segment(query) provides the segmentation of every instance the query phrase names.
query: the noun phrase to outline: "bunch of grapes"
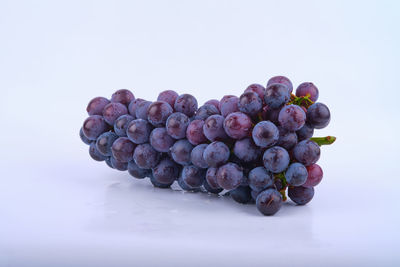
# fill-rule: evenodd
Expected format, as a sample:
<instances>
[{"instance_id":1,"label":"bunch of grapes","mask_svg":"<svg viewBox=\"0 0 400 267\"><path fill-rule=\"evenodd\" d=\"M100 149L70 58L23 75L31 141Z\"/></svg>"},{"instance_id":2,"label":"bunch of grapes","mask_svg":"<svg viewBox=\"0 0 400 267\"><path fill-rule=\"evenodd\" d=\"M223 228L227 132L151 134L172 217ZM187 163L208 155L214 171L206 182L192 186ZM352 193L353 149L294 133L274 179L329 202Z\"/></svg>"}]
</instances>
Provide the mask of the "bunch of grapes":
<instances>
[{"instance_id":1,"label":"bunch of grapes","mask_svg":"<svg viewBox=\"0 0 400 267\"><path fill-rule=\"evenodd\" d=\"M265 87L259 84L253 84L247 87L242 96L226 95L220 100L211 99L199 108L196 98L189 94L178 95L175 91L169 90L161 92L156 101L152 102L135 97L129 90L123 89L116 91L111 98L97 97L91 100L87 107L88 116L80 130L80 136L83 142L89 146L89 154L95 161L105 161L108 166L116 170L125 171L137 179L149 178L154 187L169 188L175 181L183 190L231 196L236 201L243 204L255 203L259 211L265 215L274 215L286 200L286 192L291 200L300 206L307 203L314 197L314 187L319 184L323 176L322 168L316 163L320 157L320 146L334 143L335 137L313 137L314 130L326 127L330 121L330 111L326 105L317 101L319 93L317 88L311 81L299 84L294 95L291 81L283 76L277 76L270 79Z\"/></svg>"}]
</instances>

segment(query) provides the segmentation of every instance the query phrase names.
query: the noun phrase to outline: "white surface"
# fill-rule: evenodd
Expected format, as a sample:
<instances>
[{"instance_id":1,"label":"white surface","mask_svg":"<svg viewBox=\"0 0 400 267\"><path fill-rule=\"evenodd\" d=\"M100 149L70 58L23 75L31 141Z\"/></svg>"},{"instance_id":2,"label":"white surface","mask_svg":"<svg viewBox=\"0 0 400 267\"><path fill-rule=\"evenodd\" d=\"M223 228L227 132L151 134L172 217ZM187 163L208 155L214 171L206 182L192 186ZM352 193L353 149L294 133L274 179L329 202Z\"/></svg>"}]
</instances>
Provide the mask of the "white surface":
<instances>
[{"instance_id":1,"label":"white surface","mask_svg":"<svg viewBox=\"0 0 400 267\"><path fill-rule=\"evenodd\" d=\"M378 266L399 266L400 222L398 193L400 168L398 163L399 99L399 4L395 1L356 2L338 1L328 4L307 1L275 2L212 1L120 2L24 2L2 1L0 11L0 84L2 101L0 107L1 132L0 179L0 266L246 266ZM133 180L128 174L115 171L90 159L77 134L85 115L86 104L93 97L99 95L109 96L117 88L131 88L137 97L155 99L159 91L169 89L195 94L201 104L209 98L220 98L226 94L239 94L249 84L255 82L265 84L268 78L278 74L288 75L296 86L303 81L313 81L320 89L320 101L331 107L332 121L328 128L318 131L318 135L336 135L338 139L334 146L323 148L320 164L325 174L312 202L305 207L297 207L288 202L275 217L263 217L251 206L240 205L229 199L170 190L154 189L147 180Z\"/></svg>"}]
</instances>

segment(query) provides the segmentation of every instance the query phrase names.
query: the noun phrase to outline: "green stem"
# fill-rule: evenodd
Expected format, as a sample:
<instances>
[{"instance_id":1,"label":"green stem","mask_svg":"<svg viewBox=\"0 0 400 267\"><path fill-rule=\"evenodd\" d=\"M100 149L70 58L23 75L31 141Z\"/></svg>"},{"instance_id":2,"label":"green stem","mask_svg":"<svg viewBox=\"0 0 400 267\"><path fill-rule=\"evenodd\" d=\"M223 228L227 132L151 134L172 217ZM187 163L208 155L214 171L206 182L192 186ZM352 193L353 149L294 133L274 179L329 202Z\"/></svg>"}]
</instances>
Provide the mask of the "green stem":
<instances>
[{"instance_id":1,"label":"green stem","mask_svg":"<svg viewBox=\"0 0 400 267\"><path fill-rule=\"evenodd\" d=\"M328 136L324 137L314 137L310 138L310 140L315 142L320 146L325 145L329 145L333 144L336 140L336 137L332 136Z\"/></svg>"}]
</instances>

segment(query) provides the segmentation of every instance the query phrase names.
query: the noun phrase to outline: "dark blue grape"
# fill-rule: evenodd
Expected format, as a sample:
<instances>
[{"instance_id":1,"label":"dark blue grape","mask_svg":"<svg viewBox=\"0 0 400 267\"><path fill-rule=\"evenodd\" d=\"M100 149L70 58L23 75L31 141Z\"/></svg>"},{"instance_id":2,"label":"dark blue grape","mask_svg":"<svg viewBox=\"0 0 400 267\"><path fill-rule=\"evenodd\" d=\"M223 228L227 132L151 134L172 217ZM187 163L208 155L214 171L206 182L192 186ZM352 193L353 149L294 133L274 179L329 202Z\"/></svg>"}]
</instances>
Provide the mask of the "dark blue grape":
<instances>
[{"instance_id":1,"label":"dark blue grape","mask_svg":"<svg viewBox=\"0 0 400 267\"><path fill-rule=\"evenodd\" d=\"M204 159L209 166L212 167L217 167L227 162L229 158L230 154L230 151L228 147L223 142L215 141L214 141L205 148L203 155Z\"/></svg>"},{"instance_id":2,"label":"dark blue grape","mask_svg":"<svg viewBox=\"0 0 400 267\"><path fill-rule=\"evenodd\" d=\"M252 202L251 190L249 186L240 186L230 191L229 192L229 193L233 200L237 202L242 204L246 204Z\"/></svg>"},{"instance_id":3,"label":"dark blue grape","mask_svg":"<svg viewBox=\"0 0 400 267\"><path fill-rule=\"evenodd\" d=\"M279 133L279 138L277 143L275 144L282 147L289 151L296 145L298 140L295 132L288 131L282 128L283 127L278 127Z\"/></svg>"},{"instance_id":4,"label":"dark blue grape","mask_svg":"<svg viewBox=\"0 0 400 267\"><path fill-rule=\"evenodd\" d=\"M306 123L302 128L297 131L296 132L298 139L298 141L300 141L304 140L309 139L313 136L314 132L314 128L310 126Z\"/></svg>"},{"instance_id":5,"label":"dark blue grape","mask_svg":"<svg viewBox=\"0 0 400 267\"><path fill-rule=\"evenodd\" d=\"M278 146L274 146L274 147L268 149L264 152L263 159L263 163L265 168L271 172L275 173L279 173L283 171L288 167L290 160L288 152L283 148Z\"/></svg>"},{"instance_id":6,"label":"dark blue grape","mask_svg":"<svg viewBox=\"0 0 400 267\"><path fill-rule=\"evenodd\" d=\"M314 187L318 185L321 181L323 177L323 172L321 167L317 164L313 164L306 167L308 172L308 176L306 182L301 186L310 187Z\"/></svg>"},{"instance_id":7,"label":"dark blue grape","mask_svg":"<svg viewBox=\"0 0 400 267\"><path fill-rule=\"evenodd\" d=\"M235 96L231 95L227 95L223 97L219 103L219 109L221 113L221 115L225 117L232 113L239 111L238 106L239 98Z\"/></svg>"},{"instance_id":8,"label":"dark blue grape","mask_svg":"<svg viewBox=\"0 0 400 267\"><path fill-rule=\"evenodd\" d=\"M208 168L208 164L207 163L204 159L203 155L204 151L208 145L206 144L202 144L195 146L191 152L191 162L196 166L200 168Z\"/></svg>"},{"instance_id":9,"label":"dark blue grape","mask_svg":"<svg viewBox=\"0 0 400 267\"><path fill-rule=\"evenodd\" d=\"M290 93L288 87L282 84L275 83L270 85L266 88L266 91L264 99L265 102L270 108L275 109L287 103L290 99Z\"/></svg>"},{"instance_id":10,"label":"dark blue grape","mask_svg":"<svg viewBox=\"0 0 400 267\"><path fill-rule=\"evenodd\" d=\"M135 118L136 118L136 111L137 107L139 104L140 103L145 101L144 99L138 98L130 102L129 107L128 105L128 110L129 114Z\"/></svg>"},{"instance_id":11,"label":"dark blue grape","mask_svg":"<svg viewBox=\"0 0 400 267\"><path fill-rule=\"evenodd\" d=\"M248 136L251 132L252 122L249 116L241 112L230 113L225 119L224 122L224 128L227 135L234 139L241 139Z\"/></svg>"},{"instance_id":12,"label":"dark blue grape","mask_svg":"<svg viewBox=\"0 0 400 267\"><path fill-rule=\"evenodd\" d=\"M303 164L299 163L291 163L285 173L285 177L288 184L292 186L298 186L302 185L306 182L308 175L307 169L306 168Z\"/></svg>"},{"instance_id":13,"label":"dark blue grape","mask_svg":"<svg viewBox=\"0 0 400 267\"><path fill-rule=\"evenodd\" d=\"M83 127L81 127L79 133L80 139L81 137L82 142L88 145L91 145L89 144L93 141L89 139L84 135L83 131Z\"/></svg>"},{"instance_id":14,"label":"dark blue grape","mask_svg":"<svg viewBox=\"0 0 400 267\"><path fill-rule=\"evenodd\" d=\"M175 102L178 96L178 95L175 91L171 90L166 90L162 92L158 95L157 101L163 101L167 103L172 107L174 107Z\"/></svg>"},{"instance_id":15,"label":"dark blue grape","mask_svg":"<svg viewBox=\"0 0 400 267\"><path fill-rule=\"evenodd\" d=\"M151 170L147 169L144 169L140 168L133 160L128 163L128 170L129 174L135 178L140 179L144 179L142 178L149 177L151 174Z\"/></svg>"},{"instance_id":16,"label":"dark blue grape","mask_svg":"<svg viewBox=\"0 0 400 267\"><path fill-rule=\"evenodd\" d=\"M273 145L278 142L279 136L279 131L277 127L272 122L268 121L261 121L255 125L252 131L252 137L255 144L260 147L265 147L263 148L269 147Z\"/></svg>"},{"instance_id":17,"label":"dark blue grape","mask_svg":"<svg viewBox=\"0 0 400 267\"><path fill-rule=\"evenodd\" d=\"M212 115L206 119L203 128L203 132L207 139L211 141L221 141L227 139L228 137L225 131L223 126L225 118L223 116L219 115Z\"/></svg>"},{"instance_id":18,"label":"dark blue grape","mask_svg":"<svg viewBox=\"0 0 400 267\"><path fill-rule=\"evenodd\" d=\"M196 111L198 106L197 101L195 97L189 94L183 94L179 96L178 96L174 104L175 111L183 113L189 117L193 116L194 115Z\"/></svg>"},{"instance_id":19,"label":"dark blue grape","mask_svg":"<svg viewBox=\"0 0 400 267\"><path fill-rule=\"evenodd\" d=\"M133 101L135 98L132 92L126 89L118 89L113 95L112 93L111 102L120 103L125 105L129 105L131 101Z\"/></svg>"},{"instance_id":20,"label":"dark blue grape","mask_svg":"<svg viewBox=\"0 0 400 267\"><path fill-rule=\"evenodd\" d=\"M93 159L96 161L104 161L107 157L101 154L96 147L96 146L95 142L92 142L89 147L89 154L92 158Z\"/></svg>"},{"instance_id":21,"label":"dark blue grape","mask_svg":"<svg viewBox=\"0 0 400 267\"><path fill-rule=\"evenodd\" d=\"M267 188L272 186L274 183L274 178L272 174L263 167L256 167L250 171L248 178L249 184L252 190L260 192L261 191Z\"/></svg>"},{"instance_id":22,"label":"dark blue grape","mask_svg":"<svg viewBox=\"0 0 400 267\"><path fill-rule=\"evenodd\" d=\"M308 166L317 162L320 157L320 148L316 142L309 140L303 140L296 145L293 150L293 154L296 160L306 166Z\"/></svg>"},{"instance_id":23,"label":"dark blue grape","mask_svg":"<svg viewBox=\"0 0 400 267\"><path fill-rule=\"evenodd\" d=\"M132 121L128 124L126 134L127 132L127 137L133 142L137 144L142 144L148 142L152 130L152 126L145 120L141 119L137 119Z\"/></svg>"},{"instance_id":24,"label":"dark blue grape","mask_svg":"<svg viewBox=\"0 0 400 267\"><path fill-rule=\"evenodd\" d=\"M281 179L276 179L274 182L274 186L276 190L281 191L283 188L284 190L284 186L283 183Z\"/></svg>"},{"instance_id":25,"label":"dark blue grape","mask_svg":"<svg viewBox=\"0 0 400 267\"><path fill-rule=\"evenodd\" d=\"M319 94L318 88L312 83L310 82L304 82L297 87L296 92L296 96L301 97L303 97L309 95L311 100L314 102L317 101Z\"/></svg>"},{"instance_id":26,"label":"dark blue grape","mask_svg":"<svg viewBox=\"0 0 400 267\"><path fill-rule=\"evenodd\" d=\"M156 167L160 159L160 153L155 150L150 144L146 143L144 144L137 145L133 155L133 158L136 164L141 168L146 169L150 169Z\"/></svg>"},{"instance_id":27,"label":"dark blue grape","mask_svg":"<svg viewBox=\"0 0 400 267\"><path fill-rule=\"evenodd\" d=\"M124 105L120 103L109 103L104 107L103 114L102 114L104 118L107 123L113 126L115 122L116 119L123 115L127 114L128 112L127 107Z\"/></svg>"},{"instance_id":28,"label":"dark blue grape","mask_svg":"<svg viewBox=\"0 0 400 267\"><path fill-rule=\"evenodd\" d=\"M290 199L294 202L299 205L304 205L311 201L314 195L314 188L312 187L308 187L300 186L298 187L289 187L288 191L288 195Z\"/></svg>"},{"instance_id":29,"label":"dark blue grape","mask_svg":"<svg viewBox=\"0 0 400 267\"><path fill-rule=\"evenodd\" d=\"M114 169L113 164L112 166L111 159L113 157L107 157L105 160L106 163L108 167L112 168L113 169Z\"/></svg>"},{"instance_id":30,"label":"dark blue grape","mask_svg":"<svg viewBox=\"0 0 400 267\"><path fill-rule=\"evenodd\" d=\"M123 162L119 161L113 157L110 157L110 162L112 167L117 170L122 171L126 171L128 168L128 164L127 162Z\"/></svg>"},{"instance_id":31,"label":"dark blue grape","mask_svg":"<svg viewBox=\"0 0 400 267\"><path fill-rule=\"evenodd\" d=\"M186 191L195 192L200 192L201 190L201 188L200 187L196 188L192 188L183 181L182 176L180 176L177 180L178 184L181 188L182 189Z\"/></svg>"},{"instance_id":32,"label":"dark blue grape","mask_svg":"<svg viewBox=\"0 0 400 267\"><path fill-rule=\"evenodd\" d=\"M126 137L120 137L114 141L112 146L111 148L113 157L117 160L121 162L128 162L132 160L133 154L136 147L137 146Z\"/></svg>"},{"instance_id":33,"label":"dark blue grape","mask_svg":"<svg viewBox=\"0 0 400 267\"><path fill-rule=\"evenodd\" d=\"M184 139L175 142L170 151L171 151L171 155L174 161L182 165L188 165L192 162L191 161L190 157L193 146L188 140Z\"/></svg>"},{"instance_id":34,"label":"dark blue grape","mask_svg":"<svg viewBox=\"0 0 400 267\"><path fill-rule=\"evenodd\" d=\"M135 114L136 118L139 119L147 120L148 116L148 109L152 102L148 101L142 101L138 103L136 107Z\"/></svg>"},{"instance_id":35,"label":"dark blue grape","mask_svg":"<svg viewBox=\"0 0 400 267\"><path fill-rule=\"evenodd\" d=\"M206 142L207 140L203 132L203 128L204 122L203 120L193 120L189 125L187 128L186 133L186 137L191 144L196 145Z\"/></svg>"},{"instance_id":36,"label":"dark blue grape","mask_svg":"<svg viewBox=\"0 0 400 267\"><path fill-rule=\"evenodd\" d=\"M273 189L268 189L258 194L256 201L256 205L258 210L264 215L272 215L276 213L281 207L283 203L282 196L277 190Z\"/></svg>"},{"instance_id":37,"label":"dark blue grape","mask_svg":"<svg viewBox=\"0 0 400 267\"><path fill-rule=\"evenodd\" d=\"M218 168L216 168L210 167L212 168L208 168L206 174L206 179L209 186L214 189L220 189L220 185L219 187L217 179L217 174Z\"/></svg>"},{"instance_id":38,"label":"dark blue grape","mask_svg":"<svg viewBox=\"0 0 400 267\"><path fill-rule=\"evenodd\" d=\"M189 118L184 114L180 112L175 112L169 116L166 122L166 129L169 135L174 138L176 139L180 139L185 138L187 128L190 122Z\"/></svg>"},{"instance_id":39,"label":"dark blue grape","mask_svg":"<svg viewBox=\"0 0 400 267\"><path fill-rule=\"evenodd\" d=\"M251 116L253 116L257 114L262 111L263 105L262 100L257 93L253 92L246 92L241 95L239 99L238 106L239 111L240 111L247 114Z\"/></svg>"},{"instance_id":40,"label":"dark blue grape","mask_svg":"<svg viewBox=\"0 0 400 267\"><path fill-rule=\"evenodd\" d=\"M150 181L153 185L155 187L163 189L170 188L170 187L173 183L175 181L170 182L172 183L166 184L160 183L152 176L154 175L150 175Z\"/></svg>"},{"instance_id":41,"label":"dark blue grape","mask_svg":"<svg viewBox=\"0 0 400 267\"><path fill-rule=\"evenodd\" d=\"M251 138L244 138L236 141L233 150L234 154L236 155L238 159L244 162L251 162L256 160L260 157L261 151L254 143Z\"/></svg>"},{"instance_id":42,"label":"dark blue grape","mask_svg":"<svg viewBox=\"0 0 400 267\"><path fill-rule=\"evenodd\" d=\"M300 129L304 126L306 119L306 115L302 108L300 106L296 105L287 105L280 110L278 121L279 119L280 126L289 131L296 131Z\"/></svg>"},{"instance_id":43,"label":"dark blue grape","mask_svg":"<svg viewBox=\"0 0 400 267\"><path fill-rule=\"evenodd\" d=\"M102 134L97 138L96 143L96 147L101 154L105 156L111 156L112 154L112 149L111 149L114 142L114 141L118 139L118 135L117 135L113 132L109 131L111 132L106 132Z\"/></svg>"},{"instance_id":44,"label":"dark blue grape","mask_svg":"<svg viewBox=\"0 0 400 267\"><path fill-rule=\"evenodd\" d=\"M193 165L189 165L183 167L181 176L184 183L193 189L194 188L198 188L203 184L205 177L206 171Z\"/></svg>"},{"instance_id":45,"label":"dark blue grape","mask_svg":"<svg viewBox=\"0 0 400 267\"><path fill-rule=\"evenodd\" d=\"M162 160L161 160L157 166L152 169L152 174L154 178L158 183L165 184L170 184L179 177L179 169L178 165L174 162L167 158Z\"/></svg>"},{"instance_id":46,"label":"dark blue grape","mask_svg":"<svg viewBox=\"0 0 400 267\"><path fill-rule=\"evenodd\" d=\"M118 118L117 119L114 124L114 130L117 135L121 137L125 137L127 136L126 131L129 124L134 118L133 116L126 114L124 115L123 115Z\"/></svg>"},{"instance_id":47,"label":"dark blue grape","mask_svg":"<svg viewBox=\"0 0 400 267\"><path fill-rule=\"evenodd\" d=\"M82 130L85 137L90 140L96 140L102 133L106 132L109 128L109 127L103 117L99 115L92 115L86 119L83 124Z\"/></svg>"},{"instance_id":48,"label":"dark blue grape","mask_svg":"<svg viewBox=\"0 0 400 267\"><path fill-rule=\"evenodd\" d=\"M155 128L151 133L149 138L150 142L154 149L160 152L168 152L174 143L175 141L167 132L165 128Z\"/></svg>"},{"instance_id":49,"label":"dark blue grape","mask_svg":"<svg viewBox=\"0 0 400 267\"><path fill-rule=\"evenodd\" d=\"M259 84L252 84L248 86L244 92L252 92L257 93L261 100L265 99L264 98L265 92L265 87Z\"/></svg>"},{"instance_id":50,"label":"dark blue grape","mask_svg":"<svg viewBox=\"0 0 400 267\"><path fill-rule=\"evenodd\" d=\"M330 113L329 109L325 104L321 103L314 103L308 108L307 113L307 124L314 128L319 129L325 128L329 123L330 121Z\"/></svg>"},{"instance_id":51,"label":"dark blue grape","mask_svg":"<svg viewBox=\"0 0 400 267\"><path fill-rule=\"evenodd\" d=\"M212 100L208 100L207 103L206 101L204 105L210 104L216 107L218 111L218 113L220 112L219 105L220 104L219 100L214 99L210 99Z\"/></svg>"},{"instance_id":52,"label":"dark blue grape","mask_svg":"<svg viewBox=\"0 0 400 267\"><path fill-rule=\"evenodd\" d=\"M173 109L172 108L167 102L160 101L156 101L149 105L147 113L148 113L148 117L147 118L150 123L156 127L164 125L168 117L173 113Z\"/></svg>"},{"instance_id":53,"label":"dark blue grape","mask_svg":"<svg viewBox=\"0 0 400 267\"><path fill-rule=\"evenodd\" d=\"M243 171L241 167L234 163L228 163L218 168L217 175L217 181L219 186L224 189L228 190L232 190L238 187L241 183L243 179Z\"/></svg>"},{"instance_id":54,"label":"dark blue grape","mask_svg":"<svg viewBox=\"0 0 400 267\"><path fill-rule=\"evenodd\" d=\"M196 113L195 119L200 120L204 120L208 118L208 117L212 115L219 114L219 110L214 105L210 104L205 104L198 109Z\"/></svg>"},{"instance_id":55,"label":"dark blue grape","mask_svg":"<svg viewBox=\"0 0 400 267\"><path fill-rule=\"evenodd\" d=\"M205 190L209 193L214 194L218 194L224 190L222 188L218 188L216 189L210 186L208 182L206 181L208 180L204 180L203 186Z\"/></svg>"},{"instance_id":56,"label":"dark blue grape","mask_svg":"<svg viewBox=\"0 0 400 267\"><path fill-rule=\"evenodd\" d=\"M292 83L287 77L283 76L275 76L268 80L267 85L267 87L272 84L276 84L275 83L286 85L289 90L289 91L291 94L293 90L293 86Z\"/></svg>"},{"instance_id":57,"label":"dark blue grape","mask_svg":"<svg viewBox=\"0 0 400 267\"><path fill-rule=\"evenodd\" d=\"M110 103L110 100L107 99L103 97L95 97L97 98L93 98L88 104L86 109L89 115L101 115L103 114L103 110L106 105Z\"/></svg>"}]
</instances>

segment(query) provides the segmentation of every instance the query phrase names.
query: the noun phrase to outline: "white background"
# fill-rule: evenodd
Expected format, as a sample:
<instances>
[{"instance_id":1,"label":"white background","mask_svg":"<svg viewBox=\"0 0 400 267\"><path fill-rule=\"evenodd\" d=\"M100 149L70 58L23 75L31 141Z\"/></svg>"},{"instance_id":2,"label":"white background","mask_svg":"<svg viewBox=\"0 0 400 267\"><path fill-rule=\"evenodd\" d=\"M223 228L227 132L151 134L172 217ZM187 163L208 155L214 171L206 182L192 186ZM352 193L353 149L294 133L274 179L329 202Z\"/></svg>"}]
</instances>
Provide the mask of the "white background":
<instances>
[{"instance_id":1,"label":"white background","mask_svg":"<svg viewBox=\"0 0 400 267\"><path fill-rule=\"evenodd\" d=\"M0 266L326 266L400 266L399 147L399 118L400 6L397 1L26 1L4 1L0 1L0 148ZM137 97L153 100L161 90L171 89L195 95L201 103L211 98L220 98L226 94L239 94L252 82L265 84L270 77L278 74L288 76L296 86L303 81L313 81L320 88L320 101L330 106L332 117L330 125L315 135L337 135L337 142L332 146L323 148L320 164L325 174L312 202L305 207L295 207L290 201L273 217L262 217L253 206L240 205L229 199L170 190L153 189L148 180L134 180L128 174L109 169L104 163L95 162L88 156L87 147L79 140L78 131L85 117L86 104L94 96L110 96L115 89L130 88Z\"/></svg>"}]
</instances>

